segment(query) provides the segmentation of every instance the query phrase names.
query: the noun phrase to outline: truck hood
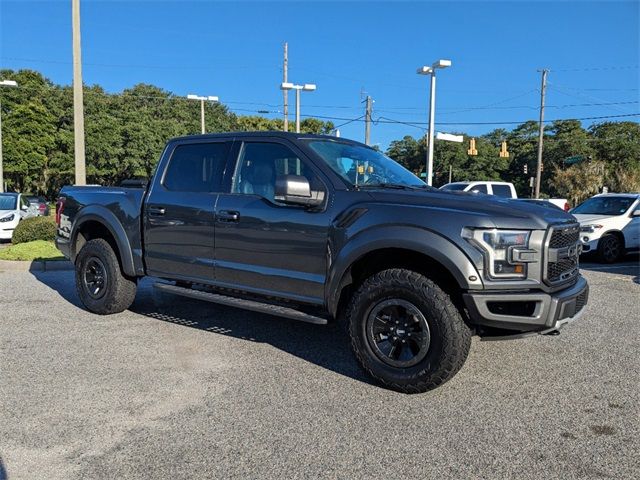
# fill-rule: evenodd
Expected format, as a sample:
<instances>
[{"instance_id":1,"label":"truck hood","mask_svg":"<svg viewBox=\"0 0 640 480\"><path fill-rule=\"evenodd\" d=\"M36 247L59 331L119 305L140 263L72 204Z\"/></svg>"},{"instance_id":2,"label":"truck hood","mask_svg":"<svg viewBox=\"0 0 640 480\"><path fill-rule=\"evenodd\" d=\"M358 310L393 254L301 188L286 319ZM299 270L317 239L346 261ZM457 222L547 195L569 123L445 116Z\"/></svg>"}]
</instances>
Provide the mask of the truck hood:
<instances>
[{"instance_id":1,"label":"truck hood","mask_svg":"<svg viewBox=\"0 0 640 480\"><path fill-rule=\"evenodd\" d=\"M507 199L490 195L453 191L431 190L396 190L371 190L370 193L377 202L404 204L408 206L420 207L426 210L450 211L452 215L460 216L462 222L466 216L467 226L483 226L499 228L528 229L545 229L551 224L573 223L577 220L573 216L559 209L553 209L514 199ZM469 221L475 219L474 223Z\"/></svg>"}]
</instances>

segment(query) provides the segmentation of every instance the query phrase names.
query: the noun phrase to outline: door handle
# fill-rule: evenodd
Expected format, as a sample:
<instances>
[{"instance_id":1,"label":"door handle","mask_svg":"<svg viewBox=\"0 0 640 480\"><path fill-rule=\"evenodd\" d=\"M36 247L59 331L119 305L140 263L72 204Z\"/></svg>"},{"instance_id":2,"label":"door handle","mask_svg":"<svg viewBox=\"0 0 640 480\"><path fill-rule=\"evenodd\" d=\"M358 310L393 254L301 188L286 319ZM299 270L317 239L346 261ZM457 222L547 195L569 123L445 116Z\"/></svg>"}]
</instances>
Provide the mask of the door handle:
<instances>
[{"instance_id":1,"label":"door handle","mask_svg":"<svg viewBox=\"0 0 640 480\"><path fill-rule=\"evenodd\" d=\"M236 222L239 220L240 216L239 212L235 211L229 211L223 210L225 211L220 211L216 216L219 222Z\"/></svg>"},{"instance_id":2,"label":"door handle","mask_svg":"<svg viewBox=\"0 0 640 480\"><path fill-rule=\"evenodd\" d=\"M165 208L163 207L152 206L148 208L148 211L149 215L154 216L163 216L165 213Z\"/></svg>"}]
</instances>

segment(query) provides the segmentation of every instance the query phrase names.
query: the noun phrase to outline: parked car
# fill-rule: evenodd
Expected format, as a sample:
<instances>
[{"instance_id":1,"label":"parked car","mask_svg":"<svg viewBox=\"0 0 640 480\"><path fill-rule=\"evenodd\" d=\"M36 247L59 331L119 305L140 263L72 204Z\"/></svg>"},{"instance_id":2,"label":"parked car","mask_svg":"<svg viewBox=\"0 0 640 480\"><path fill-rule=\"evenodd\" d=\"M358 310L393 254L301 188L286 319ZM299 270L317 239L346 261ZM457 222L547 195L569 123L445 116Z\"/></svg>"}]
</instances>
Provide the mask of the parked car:
<instances>
[{"instance_id":1,"label":"parked car","mask_svg":"<svg viewBox=\"0 0 640 480\"><path fill-rule=\"evenodd\" d=\"M169 293L323 325L339 319L346 321L355 357L373 378L390 388L406 392L422 392L436 387L453 377L467 359L473 333L486 335L557 333L561 327L583 315L589 288L578 268L579 225L572 216L562 211L501 198L431 188L390 158L363 144L336 137L278 132L249 132L184 137L169 141L147 188L97 187L63 187L56 211L58 248L75 263L76 288L84 307L98 314L113 314L128 308L135 298L137 281L147 275L161 278L155 287Z\"/></svg>"},{"instance_id":2,"label":"parked car","mask_svg":"<svg viewBox=\"0 0 640 480\"><path fill-rule=\"evenodd\" d=\"M44 197L40 196L27 196L27 199L30 201L31 205L36 207L38 211L38 216L48 216L50 212L50 209L47 201Z\"/></svg>"},{"instance_id":3,"label":"parked car","mask_svg":"<svg viewBox=\"0 0 640 480\"><path fill-rule=\"evenodd\" d=\"M608 194L597 195L588 199L575 208L571 212L580 223L582 248L583 253L594 252L602 262L612 263L618 260L627 252L640 250L640 194L635 193L619 194Z\"/></svg>"},{"instance_id":4,"label":"parked car","mask_svg":"<svg viewBox=\"0 0 640 480\"><path fill-rule=\"evenodd\" d=\"M0 240L11 240L13 236L13 232L20 221L24 218L32 217L37 215L35 207L31 206L29 200L23 195L19 193L0 193Z\"/></svg>"},{"instance_id":5,"label":"parked car","mask_svg":"<svg viewBox=\"0 0 640 480\"><path fill-rule=\"evenodd\" d=\"M544 207L556 208L560 209L564 211L570 211L570 205L566 199L542 199L544 198L535 199L521 198L518 200L537 204Z\"/></svg>"},{"instance_id":6,"label":"parked car","mask_svg":"<svg viewBox=\"0 0 640 480\"><path fill-rule=\"evenodd\" d=\"M462 191L493 195L505 198L518 199L517 193L513 184L508 182L486 181L471 181L469 182L455 182L449 183L440 187L441 190ZM545 207L540 202L547 202L552 204L565 211L569 211L570 206L566 199L555 198L549 199L532 199L537 203ZM525 199L529 201L531 199Z\"/></svg>"},{"instance_id":7,"label":"parked car","mask_svg":"<svg viewBox=\"0 0 640 480\"><path fill-rule=\"evenodd\" d=\"M449 183L440 187L441 190L458 191L462 191L487 194L507 198L517 198L517 194L513 183L492 181L473 181L471 182L455 182Z\"/></svg>"}]
</instances>

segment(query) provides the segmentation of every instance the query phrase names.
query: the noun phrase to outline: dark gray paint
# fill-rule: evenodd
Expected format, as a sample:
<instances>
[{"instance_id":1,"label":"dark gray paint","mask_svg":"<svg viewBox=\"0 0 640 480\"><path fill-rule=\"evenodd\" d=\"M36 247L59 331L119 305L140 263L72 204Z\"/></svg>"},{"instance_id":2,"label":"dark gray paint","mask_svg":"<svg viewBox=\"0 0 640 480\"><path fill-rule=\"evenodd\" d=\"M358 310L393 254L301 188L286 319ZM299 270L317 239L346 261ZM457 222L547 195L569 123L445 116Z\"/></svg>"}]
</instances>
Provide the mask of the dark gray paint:
<instances>
[{"instance_id":1,"label":"dark gray paint","mask_svg":"<svg viewBox=\"0 0 640 480\"><path fill-rule=\"evenodd\" d=\"M65 187L60 194L68 199L65 211L71 226L71 237L85 218L98 219L108 227L118 242L127 274L133 269L138 277L147 274L166 278L190 280L323 306L334 313L341 283L351 264L367 253L382 248L403 248L430 256L447 268L464 291L488 289L482 282L483 257L460 235L463 227L503 228L545 230L549 225L575 222L574 218L566 213L515 200L438 190L413 191L393 190L351 190L306 144L307 135L267 132L185 137L170 141L160 161L149 191L119 188ZM230 193L235 164L242 141L283 142L312 166L326 187L326 202L322 207L313 209L275 204L257 196ZM220 192L202 194L171 192L163 188L160 181L172 149L184 142L233 141ZM65 247L64 227L58 240L64 252L73 259L77 252ZM511 281L510 290L531 290L531 283Z\"/></svg>"}]
</instances>

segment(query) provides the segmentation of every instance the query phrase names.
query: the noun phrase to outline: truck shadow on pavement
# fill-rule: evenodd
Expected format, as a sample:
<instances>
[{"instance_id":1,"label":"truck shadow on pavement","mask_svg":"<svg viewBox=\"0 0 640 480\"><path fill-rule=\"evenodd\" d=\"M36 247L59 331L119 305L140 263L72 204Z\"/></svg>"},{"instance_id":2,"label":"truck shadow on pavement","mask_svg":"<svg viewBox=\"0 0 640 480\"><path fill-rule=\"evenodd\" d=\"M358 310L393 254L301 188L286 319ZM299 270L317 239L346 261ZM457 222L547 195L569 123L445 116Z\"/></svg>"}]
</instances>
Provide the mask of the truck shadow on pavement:
<instances>
[{"instance_id":1,"label":"truck shadow on pavement","mask_svg":"<svg viewBox=\"0 0 640 480\"><path fill-rule=\"evenodd\" d=\"M7 480L8 478L8 477L3 461L2 456L0 456L0 480Z\"/></svg>"},{"instance_id":2,"label":"truck shadow on pavement","mask_svg":"<svg viewBox=\"0 0 640 480\"><path fill-rule=\"evenodd\" d=\"M334 323L324 326L310 324L284 318L228 307L194 299L185 298L156 290L152 285L155 280L146 278L140 282L135 300L128 312L157 320L217 334L229 336L251 342L265 343L299 358L344 376L369 384L374 384L359 366L351 350L349 339L343 325ZM76 293L73 272L31 272L39 281L56 291L64 299L77 307L84 309Z\"/></svg>"}]
</instances>

